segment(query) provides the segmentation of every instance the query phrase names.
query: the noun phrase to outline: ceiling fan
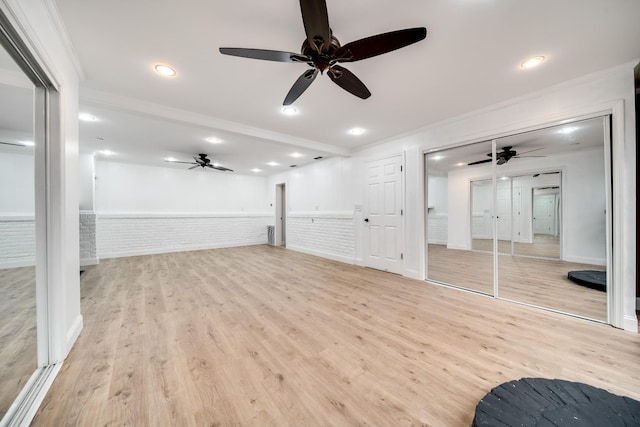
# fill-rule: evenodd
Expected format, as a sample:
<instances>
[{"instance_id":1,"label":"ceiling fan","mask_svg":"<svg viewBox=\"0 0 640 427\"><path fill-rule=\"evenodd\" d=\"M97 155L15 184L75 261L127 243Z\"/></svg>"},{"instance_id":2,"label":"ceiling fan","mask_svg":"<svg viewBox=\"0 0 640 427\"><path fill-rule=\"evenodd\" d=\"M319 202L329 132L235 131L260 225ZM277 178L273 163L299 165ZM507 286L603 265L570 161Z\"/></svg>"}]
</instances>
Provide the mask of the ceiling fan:
<instances>
[{"instance_id":1,"label":"ceiling fan","mask_svg":"<svg viewBox=\"0 0 640 427\"><path fill-rule=\"evenodd\" d=\"M233 172L233 170L221 166L216 164L211 164L211 159L207 158L208 154L199 154L199 157L192 156L195 162L186 162L170 160L165 160L166 162L175 163L191 164L195 165L187 169L191 170L198 167L216 169L216 170Z\"/></svg>"},{"instance_id":2,"label":"ceiling fan","mask_svg":"<svg viewBox=\"0 0 640 427\"><path fill-rule=\"evenodd\" d=\"M286 96L283 105L291 105L308 88L318 75L326 70L331 80L343 89L360 98L366 99L372 95L365 85L351 72L336 63L358 61L386 53L404 47L422 40L426 37L427 30L423 27L405 29L381 34L354 41L342 46L330 29L326 4L326 0L300 0L300 4L305 31L307 36L302 45L300 54L288 52L259 49L232 48L224 47L219 49L222 54L248 58L281 62L288 62L305 63L311 67L299 77Z\"/></svg>"},{"instance_id":3,"label":"ceiling fan","mask_svg":"<svg viewBox=\"0 0 640 427\"><path fill-rule=\"evenodd\" d=\"M534 157L547 157L543 156L530 155L524 156L526 154L541 150L544 148L539 148L518 154L517 151L513 150L511 146L504 146L501 150L496 152L497 165L501 165L507 163L511 158ZM488 153L489 159L482 160L469 163L467 165L475 165L479 164L492 162L492 153Z\"/></svg>"}]
</instances>

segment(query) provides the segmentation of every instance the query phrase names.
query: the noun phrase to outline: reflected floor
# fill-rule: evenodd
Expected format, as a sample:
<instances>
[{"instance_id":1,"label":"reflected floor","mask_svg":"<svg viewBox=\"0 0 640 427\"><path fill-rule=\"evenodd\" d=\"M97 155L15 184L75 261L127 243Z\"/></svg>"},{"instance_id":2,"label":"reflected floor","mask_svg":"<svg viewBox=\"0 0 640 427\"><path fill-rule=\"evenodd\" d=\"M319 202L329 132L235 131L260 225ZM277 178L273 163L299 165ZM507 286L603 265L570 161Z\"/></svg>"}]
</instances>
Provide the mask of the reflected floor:
<instances>
[{"instance_id":1,"label":"reflected floor","mask_svg":"<svg viewBox=\"0 0 640 427\"><path fill-rule=\"evenodd\" d=\"M35 288L35 268L31 267L0 269L0 419L2 418L37 367L36 305Z\"/></svg>"},{"instance_id":2,"label":"reflected floor","mask_svg":"<svg viewBox=\"0 0 640 427\"><path fill-rule=\"evenodd\" d=\"M567 279L567 272L575 270L606 270L601 266L565 262L557 260L536 259L501 255L499 259L499 297L553 309L601 321L607 321L606 293L578 285ZM428 279L491 294L493 293L493 267L492 254L482 252L448 249L443 245L428 245Z\"/></svg>"},{"instance_id":3,"label":"reflected floor","mask_svg":"<svg viewBox=\"0 0 640 427\"><path fill-rule=\"evenodd\" d=\"M517 255L526 256L560 259L560 245L559 238L548 235L535 235L532 243L526 243L514 242L513 253ZM493 252L493 239L472 239L472 246L473 250ZM507 240L498 240L498 249L499 253L508 254L512 254L511 241Z\"/></svg>"}]
</instances>

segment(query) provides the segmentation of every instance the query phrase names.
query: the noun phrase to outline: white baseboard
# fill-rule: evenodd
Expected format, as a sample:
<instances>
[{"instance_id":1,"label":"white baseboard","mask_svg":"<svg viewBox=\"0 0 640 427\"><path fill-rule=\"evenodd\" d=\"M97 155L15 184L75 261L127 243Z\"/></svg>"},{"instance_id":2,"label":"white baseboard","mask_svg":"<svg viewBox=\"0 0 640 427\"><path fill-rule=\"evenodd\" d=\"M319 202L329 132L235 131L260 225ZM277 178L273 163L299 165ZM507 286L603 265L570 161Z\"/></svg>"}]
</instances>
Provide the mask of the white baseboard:
<instances>
[{"instance_id":1,"label":"white baseboard","mask_svg":"<svg viewBox=\"0 0 640 427\"><path fill-rule=\"evenodd\" d=\"M267 240L261 242L257 242L227 245L198 245L190 246L170 247L166 247L158 249L151 249L127 251L100 253L99 259L105 259L125 257L134 256L138 256L159 254L181 252L215 249L234 247L251 246L267 244Z\"/></svg>"},{"instance_id":2,"label":"white baseboard","mask_svg":"<svg viewBox=\"0 0 640 427\"><path fill-rule=\"evenodd\" d=\"M428 242L428 244L441 245L447 245L448 242L445 238L444 240L430 239Z\"/></svg>"},{"instance_id":3,"label":"white baseboard","mask_svg":"<svg viewBox=\"0 0 640 427\"><path fill-rule=\"evenodd\" d=\"M420 277L421 275L419 271L411 269L405 269L403 272L403 276L409 278L417 280L422 280L424 279Z\"/></svg>"},{"instance_id":4,"label":"white baseboard","mask_svg":"<svg viewBox=\"0 0 640 427\"><path fill-rule=\"evenodd\" d=\"M83 328L83 318L81 314L79 314L68 332L66 337L65 358L68 354L79 336Z\"/></svg>"},{"instance_id":5,"label":"white baseboard","mask_svg":"<svg viewBox=\"0 0 640 427\"><path fill-rule=\"evenodd\" d=\"M18 259L16 260L0 260L0 269L20 268L23 267L35 267L35 259Z\"/></svg>"},{"instance_id":6,"label":"white baseboard","mask_svg":"<svg viewBox=\"0 0 640 427\"><path fill-rule=\"evenodd\" d=\"M565 256L562 261L584 264L602 266L606 266L606 259L583 257Z\"/></svg>"},{"instance_id":7,"label":"white baseboard","mask_svg":"<svg viewBox=\"0 0 640 427\"><path fill-rule=\"evenodd\" d=\"M623 330L631 332L638 333L638 320L635 315L626 315L625 314L624 319Z\"/></svg>"},{"instance_id":8,"label":"white baseboard","mask_svg":"<svg viewBox=\"0 0 640 427\"><path fill-rule=\"evenodd\" d=\"M94 258L80 259L80 265L81 267L86 266L91 266L98 265L99 263L99 258L97 257Z\"/></svg>"},{"instance_id":9,"label":"white baseboard","mask_svg":"<svg viewBox=\"0 0 640 427\"><path fill-rule=\"evenodd\" d=\"M336 261L345 263L350 264L355 264L355 259L353 258L342 256L343 255L332 254L307 248L295 246L287 245L286 248L291 250L329 259Z\"/></svg>"}]
</instances>

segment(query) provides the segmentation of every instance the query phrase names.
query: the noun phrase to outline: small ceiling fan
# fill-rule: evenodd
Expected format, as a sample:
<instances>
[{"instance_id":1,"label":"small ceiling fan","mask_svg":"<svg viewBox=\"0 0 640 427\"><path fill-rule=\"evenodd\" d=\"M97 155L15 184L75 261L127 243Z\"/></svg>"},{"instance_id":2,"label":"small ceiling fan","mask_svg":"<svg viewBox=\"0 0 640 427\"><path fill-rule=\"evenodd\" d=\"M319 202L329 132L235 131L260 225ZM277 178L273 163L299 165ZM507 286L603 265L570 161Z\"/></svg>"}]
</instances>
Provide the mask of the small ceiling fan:
<instances>
[{"instance_id":1,"label":"small ceiling fan","mask_svg":"<svg viewBox=\"0 0 640 427\"><path fill-rule=\"evenodd\" d=\"M358 61L393 51L420 41L426 37L427 31L424 27L405 29L381 34L354 41L342 46L338 40L333 34L329 24L326 0L300 0L302 18L307 38L303 41L300 54L273 50L236 48L223 47L219 49L222 54L248 58L281 62L290 62L305 63L311 67L300 76L286 96L283 105L291 105L308 88L318 75L326 70L331 80L343 89L360 98L366 99L372 95L365 85L351 72L336 63Z\"/></svg>"},{"instance_id":2,"label":"small ceiling fan","mask_svg":"<svg viewBox=\"0 0 640 427\"><path fill-rule=\"evenodd\" d=\"M510 159L514 158L531 157L547 157L543 156L530 155L524 156L526 154L541 150L544 148L540 148L524 152L519 154L514 150L512 146L504 146L501 150L496 152L496 164L501 165L507 163ZM468 163L469 166L474 165L492 162L492 153L488 153L489 159L482 160Z\"/></svg>"},{"instance_id":3,"label":"small ceiling fan","mask_svg":"<svg viewBox=\"0 0 640 427\"><path fill-rule=\"evenodd\" d=\"M195 165L187 169L191 170L198 167L216 169L216 170L233 172L233 170L221 166L216 164L211 164L211 160L209 159L207 154L199 154L198 157L193 156L194 162L186 162L169 160L165 160L166 162L175 163L191 164Z\"/></svg>"}]
</instances>

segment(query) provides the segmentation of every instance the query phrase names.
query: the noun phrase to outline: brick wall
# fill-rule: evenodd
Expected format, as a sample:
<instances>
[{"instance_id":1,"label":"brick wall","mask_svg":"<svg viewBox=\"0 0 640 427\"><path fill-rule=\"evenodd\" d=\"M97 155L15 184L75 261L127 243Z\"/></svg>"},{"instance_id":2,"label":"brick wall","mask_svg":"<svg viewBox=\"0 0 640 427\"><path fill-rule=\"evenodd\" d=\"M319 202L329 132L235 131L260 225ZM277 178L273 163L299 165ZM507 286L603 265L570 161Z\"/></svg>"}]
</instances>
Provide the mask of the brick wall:
<instances>
[{"instance_id":1,"label":"brick wall","mask_svg":"<svg viewBox=\"0 0 640 427\"><path fill-rule=\"evenodd\" d=\"M267 220L272 219L272 215L262 214L214 214L210 215L192 214L97 214L97 254L100 259L158 253L164 253L214 248L263 244L267 244Z\"/></svg>"},{"instance_id":2,"label":"brick wall","mask_svg":"<svg viewBox=\"0 0 640 427\"><path fill-rule=\"evenodd\" d=\"M79 219L80 253L80 266L93 265L98 264L97 247L97 238L96 231L97 233L96 215L94 212L86 211L80 211Z\"/></svg>"},{"instance_id":3,"label":"brick wall","mask_svg":"<svg viewBox=\"0 0 640 427\"><path fill-rule=\"evenodd\" d=\"M2 215L0 218L0 268L11 268L35 265L35 218L29 215L11 216L6 216Z\"/></svg>"},{"instance_id":4,"label":"brick wall","mask_svg":"<svg viewBox=\"0 0 640 427\"><path fill-rule=\"evenodd\" d=\"M429 213L428 218L428 222L427 233L428 243L432 244L445 245L448 243L448 214L433 214Z\"/></svg>"},{"instance_id":5,"label":"brick wall","mask_svg":"<svg viewBox=\"0 0 640 427\"><path fill-rule=\"evenodd\" d=\"M287 248L353 264L355 260L355 229L353 213L332 213L313 212L309 213L287 213Z\"/></svg>"}]
</instances>

